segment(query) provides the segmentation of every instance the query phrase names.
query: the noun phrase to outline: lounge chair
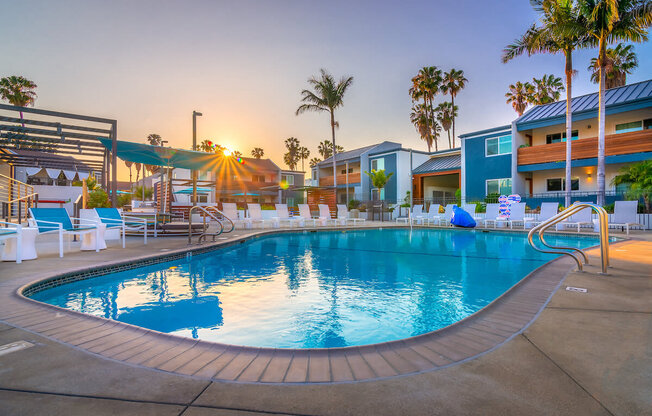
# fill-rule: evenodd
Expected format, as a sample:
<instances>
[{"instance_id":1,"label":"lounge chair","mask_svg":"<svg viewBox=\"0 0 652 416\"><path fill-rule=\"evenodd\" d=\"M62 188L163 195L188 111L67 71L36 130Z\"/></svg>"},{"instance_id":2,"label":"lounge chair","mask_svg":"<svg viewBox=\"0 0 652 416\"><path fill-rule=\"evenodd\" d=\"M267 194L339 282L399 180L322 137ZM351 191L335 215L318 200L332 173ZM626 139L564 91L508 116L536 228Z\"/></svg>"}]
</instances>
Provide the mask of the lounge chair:
<instances>
[{"instance_id":1,"label":"lounge chair","mask_svg":"<svg viewBox=\"0 0 652 416\"><path fill-rule=\"evenodd\" d=\"M461 208L473 217L475 216L476 208L477 204L473 203L465 203Z\"/></svg>"},{"instance_id":2,"label":"lounge chair","mask_svg":"<svg viewBox=\"0 0 652 416\"><path fill-rule=\"evenodd\" d=\"M524 224L530 227L540 224L556 215L558 212L559 202L544 202L541 204L540 213L538 219L533 217L524 217Z\"/></svg>"},{"instance_id":3,"label":"lounge chair","mask_svg":"<svg viewBox=\"0 0 652 416\"><path fill-rule=\"evenodd\" d=\"M592 216L592 208L585 208L580 210L575 213L569 218L563 221L556 224L556 228L558 231L563 229L569 226L577 227L577 232L579 233L582 226L584 225L588 226L593 227Z\"/></svg>"},{"instance_id":4,"label":"lounge chair","mask_svg":"<svg viewBox=\"0 0 652 416\"><path fill-rule=\"evenodd\" d=\"M300 227L304 225L304 220L300 217L290 217L288 208L286 204L276 204L276 213L279 223L287 223L288 226L291 227L295 224Z\"/></svg>"},{"instance_id":5,"label":"lounge chair","mask_svg":"<svg viewBox=\"0 0 652 416\"><path fill-rule=\"evenodd\" d=\"M262 210L260 204L256 203L248 203L247 205L249 213L249 218L252 224L261 224L261 228L265 228L265 224L270 223L274 227L278 227L280 226L278 217L268 218L270 219L264 219L262 216Z\"/></svg>"},{"instance_id":6,"label":"lounge chair","mask_svg":"<svg viewBox=\"0 0 652 416\"><path fill-rule=\"evenodd\" d=\"M148 223L147 219L143 218L127 216L123 214L116 208L95 208L94 210L99 220L106 225L107 229L114 228L120 229L122 236L122 245L125 249L125 237L126 231L144 231L144 244L147 245L147 233Z\"/></svg>"},{"instance_id":7,"label":"lounge chair","mask_svg":"<svg viewBox=\"0 0 652 416\"><path fill-rule=\"evenodd\" d=\"M411 223L424 224L427 219L427 216L423 214L423 205L414 205L412 209L412 212L410 216L410 221Z\"/></svg>"},{"instance_id":8,"label":"lounge chair","mask_svg":"<svg viewBox=\"0 0 652 416\"><path fill-rule=\"evenodd\" d=\"M630 227L643 227L643 225L637 222L637 215L638 201L616 201L614 207L613 222L609 223L609 226L618 227L625 227L626 232L628 236Z\"/></svg>"},{"instance_id":9,"label":"lounge chair","mask_svg":"<svg viewBox=\"0 0 652 416\"><path fill-rule=\"evenodd\" d=\"M474 220L478 223L482 223L485 229L487 228L489 223L492 223L495 229L497 218L499 214L499 208L500 204L496 203L486 203L485 217L475 217L474 215Z\"/></svg>"},{"instance_id":10,"label":"lounge chair","mask_svg":"<svg viewBox=\"0 0 652 416\"><path fill-rule=\"evenodd\" d=\"M251 219L247 218L242 219L238 217L237 203L222 203L222 211L223 215L229 219L233 224L235 228L239 225L243 225L243 228L252 228L252 223Z\"/></svg>"},{"instance_id":11,"label":"lounge chair","mask_svg":"<svg viewBox=\"0 0 652 416\"><path fill-rule=\"evenodd\" d=\"M439 220L439 224L437 225L442 225L451 226L450 222L453 214L453 208L457 205L455 204L449 204L447 205L446 205L444 214Z\"/></svg>"},{"instance_id":12,"label":"lounge chair","mask_svg":"<svg viewBox=\"0 0 652 416\"><path fill-rule=\"evenodd\" d=\"M314 227L316 226L319 219L312 216L310 208L308 204L298 204L300 216L304 221L304 222L308 222L308 221L312 222L312 226Z\"/></svg>"},{"instance_id":13,"label":"lounge chair","mask_svg":"<svg viewBox=\"0 0 652 416\"><path fill-rule=\"evenodd\" d=\"M16 263L22 263L22 225L13 223L5 222L0 221L0 225L4 226L0 230L0 240L7 240L12 238L16 238L15 259ZM3 255L4 258L4 252Z\"/></svg>"},{"instance_id":14,"label":"lounge chair","mask_svg":"<svg viewBox=\"0 0 652 416\"><path fill-rule=\"evenodd\" d=\"M29 208L31 219L34 225L39 230L39 234L58 233L59 239L59 256L64 257L63 242L63 235L81 236L86 234L95 233L95 251L99 253L100 247L100 232L99 223L93 220L71 217L69 215L65 208ZM79 224L73 226L73 220Z\"/></svg>"},{"instance_id":15,"label":"lounge chair","mask_svg":"<svg viewBox=\"0 0 652 416\"><path fill-rule=\"evenodd\" d=\"M521 223L524 227L525 210L526 204L522 202L521 203L511 204L510 209L510 214L508 218L500 218L496 219L496 223L507 223L513 229L514 224Z\"/></svg>"},{"instance_id":16,"label":"lounge chair","mask_svg":"<svg viewBox=\"0 0 652 416\"><path fill-rule=\"evenodd\" d=\"M427 217L427 224L429 225L432 223L436 223L438 224L440 222L441 216L439 212L440 208L440 204L435 204L431 203L428 210Z\"/></svg>"},{"instance_id":17,"label":"lounge chair","mask_svg":"<svg viewBox=\"0 0 652 416\"><path fill-rule=\"evenodd\" d=\"M348 221L352 222L354 226L359 222L365 222L365 218L352 218L350 217L350 213L346 205L342 204L338 204L337 206L338 212L338 221L342 222L344 226Z\"/></svg>"},{"instance_id":18,"label":"lounge chair","mask_svg":"<svg viewBox=\"0 0 652 416\"><path fill-rule=\"evenodd\" d=\"M334 225L337 225L338 220L331 217L330 207L326 204L318 204L319 213L319 217L318 219L320 223L320 225L324 226L328 226L330 222Z\"/></svg>"}]
</instances>

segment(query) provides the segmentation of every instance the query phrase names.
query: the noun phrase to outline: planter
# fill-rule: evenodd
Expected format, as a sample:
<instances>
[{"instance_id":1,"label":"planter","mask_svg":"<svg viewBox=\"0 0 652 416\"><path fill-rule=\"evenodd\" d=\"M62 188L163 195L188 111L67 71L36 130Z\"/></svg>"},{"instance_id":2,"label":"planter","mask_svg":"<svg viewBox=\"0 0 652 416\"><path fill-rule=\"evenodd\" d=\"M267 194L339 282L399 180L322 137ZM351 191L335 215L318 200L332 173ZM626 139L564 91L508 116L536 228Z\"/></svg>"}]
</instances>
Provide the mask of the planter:
<instances>
[{"instance_id":1,"label":"planter","mask_svg":"<svg viewBox=\"0 0 652 416\"><path fill-rule=\"evenodd\" d=\"M361 218L360 215L360 211L357 209L353 209L349 211L349 214L350 218Z\"/></svg>"}]
</instances>

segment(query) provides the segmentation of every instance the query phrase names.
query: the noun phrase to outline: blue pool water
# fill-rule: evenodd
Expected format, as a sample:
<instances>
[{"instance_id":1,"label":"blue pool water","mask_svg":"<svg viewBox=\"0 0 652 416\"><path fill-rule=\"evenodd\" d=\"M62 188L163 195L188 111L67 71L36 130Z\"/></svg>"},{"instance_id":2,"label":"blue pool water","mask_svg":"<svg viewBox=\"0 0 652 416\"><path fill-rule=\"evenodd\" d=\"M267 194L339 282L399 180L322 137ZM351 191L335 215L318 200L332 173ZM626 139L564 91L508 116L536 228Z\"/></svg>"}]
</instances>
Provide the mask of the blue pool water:
<instances>
[{"instance_id":1,"label":"blue pool water","mask_svg":"<svg viewBox=\"0 0 652 416\"><path fill-rule=\"evenodd\" d=\"M231 344L265 347L300 348L353 346L400 339L433 331L458 321L487 305L533 270L555 256L541 254L529 247L524 234L454 230L402 229L386 229L282 234L264 237L183 260L158 264L68 284L36 293L33 298L47 303L168 333ZM597 239L550 235L547 239L552 243L586 247L597 244Z\"/></svg>"}]
</instances>

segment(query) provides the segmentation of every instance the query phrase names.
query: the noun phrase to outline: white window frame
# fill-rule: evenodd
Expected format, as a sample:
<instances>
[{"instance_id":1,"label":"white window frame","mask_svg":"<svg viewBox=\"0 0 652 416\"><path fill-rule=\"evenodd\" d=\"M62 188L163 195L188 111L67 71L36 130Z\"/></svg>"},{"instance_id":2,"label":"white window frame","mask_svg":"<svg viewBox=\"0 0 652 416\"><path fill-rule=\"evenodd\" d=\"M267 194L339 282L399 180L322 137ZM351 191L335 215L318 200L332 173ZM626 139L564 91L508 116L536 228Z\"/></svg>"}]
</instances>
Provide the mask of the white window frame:
<instances>
[{"instance_id":1,"label":"white window frame","mask_svg":"<svg viewBox=\"0 0 652 416\"><path fill-rule=\"evenodd\" d=\"M285 174L281 176L281 181L285 181L288 185L293 186L294 184L294 175L285 175Z\"/></svg>"},{"instance_id":2,"label":"white window frame","mask_svg":"<svg viewBox=\"0 0 652 416\"><path fill-rule=\"evenodd\" d=\"M512 154L512 150L510 145L510 151L506 153L498 153L493 155L489 155L488 152L488 141L491 140L497 140L498 147L498 151L500 151L500 139L508 137L510 138L510 143L511 145L513 139L511 134L507 134L509 135L498 136L487 138L485 140L485 157L490 157L501 156L505 155Z\"/></svg>"},{"instance_id":3,"label":"white window frame","mask_svg":"<svg viewBox=\"0 0 652 416\"><path fill-rule=\"evenodd\" d=\"M488 188L488 182L491 181L497 181L510 180L511 183L511 178L494 178L490 179L486 179L485 182L485 197L489 195ZM500 189L500 182L499 185L498 194L501 194ZM514 185L510 183L510 187L510 188ZM510 195L511 193L511 188L510 190Z\"/></svg>"},{"instance_id":4,"label":"white window frame","mask_svg":"<svg viewBox=\"0 0 652 416\"><path fill-rule=\"evenodd\" d=\"M385 169L384 162L384 157L380 157L371 160L371 170L375 170L378 171L383 170ZM374 162L376 162L376 168L373 167ZM382 165L382 167L379 167L379 165Z\"/></svg>"}]
</instances>

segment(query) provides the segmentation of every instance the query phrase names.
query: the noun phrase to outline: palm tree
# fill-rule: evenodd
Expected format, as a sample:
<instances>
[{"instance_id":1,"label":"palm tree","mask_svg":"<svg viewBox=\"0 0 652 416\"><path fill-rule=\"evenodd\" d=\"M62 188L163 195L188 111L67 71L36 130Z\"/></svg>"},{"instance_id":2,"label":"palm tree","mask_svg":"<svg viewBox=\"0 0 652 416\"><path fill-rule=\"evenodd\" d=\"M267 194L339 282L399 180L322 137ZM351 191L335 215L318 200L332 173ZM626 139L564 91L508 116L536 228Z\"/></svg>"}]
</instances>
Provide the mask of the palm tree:
<instances>
[{"instance_id":1,"label":"palm tree","mask_svg":"<svg viewBox=\"0 0 652 416\"><path fill-rule=\"evenodd\" d=\"M140 172L142 168L142 164L140 162L136 162L134 165L137 172L136 183L138 183L139 179Z\"/></svg>"},{"instance_id":2,"label":"palm tree","mask_svg":"<svg viewBox=\"0 0 652 416\"><path fill-rule=\"evenodd\" d=\"M288 151L284 155L284 161L288 166L292 170L296 170L296 167L300 158L300 143L298 139L294 137L291 137L285 140L285 145Z\"/></svg>"},{"instance_id":3,"label":"palm tree","mask_svg":"<svg viewBox=\"0 0 652 416\"><path fill-rule=\"evenodd\" d=\"M438 105L435 109L436 115L437 113L436 119L440 124L444 131L446 131L448 136L449 148L453 148L451 140L450 130L452 123L452 119L457 116L458 106L453 107L451 103L447 102L443 102Z\"/></svg>"},{"instance_id":4,"label":"palm tree","mask_svg":"<svg viewBox=\"0 0 652 416\"><path fill-rule=\"evenodd\" d=\"M29 105L34 105L37 95L34 90L38 87L34 82L21 76L9 76L0 79L0 98L8 101L12 105L20 107L25 107ZM20 119L23 120L23 112L20 110ZM21 123L22 127L25 127L24 123Z\"/></svg>"},{"instance_id":5,"label":"palm tree","mask_svg":"<svg viewBox=\"0 0 652 416\"><path fill-rule=\"evenodd\" d=\"M130 188L132 184L132 173L131 168L133 164L133 162L131 161L124 161L124 162L127 168L128 167L129 170L129 174Z\"/></svg>"},{"instance_id":6,"label":"palm tree","mask_svg":"<svg viewBox=\"0 0 652 416\"><path fill-rule=\"evenodd\" d=\"M199 151L210 153L214 152L214 149L212 141L206 139L201 141L197 147Z\"/></svg>"},{"instance_id":7,"label":"palm tree","mask_svg":"<svg viewBox=\"0 0 652 416\"><path fill-rule=\"evenodd\" d=\"M514 84L509 85L509 91L505 95L507 103L512 105L512 106L519 116L522 116L530 101L531 101L531 97L534 93L534 89L532 85L527 82L523 83L519 81Z\"/></svg>"},{"instance_id":8,"label":"palm tree","mask_svg":"<svg viewBox=\"0 0 652 416\"><path fill-rule=\"evenodd\" d=\"M302 171L304 171L304 160L307 159L310 155L310 150L305 147L300 147L299 150L299 156L301 160L302 167Z\"/></svg>"},{"instance_id":9,"label":"palm tree","mask_svg":"<svg viewBox=\"0 0 652 416\"><path fill-rule=\"evenodd\" d=\"M431 128L433 120L431 120L427 109L429 105L423 104L414 104L409 118L414 125L422 140L426 141L428 148L428 152L430 152L433 144L433 138L431 132L432 132ZM437 152L437 142L435 140L434 145Z\"/></svg>"},{"instance_id":10,"label":"palm tree","mask_svg":"<svg viewBox=\"0 0 652 416\"><path fill-rule=\"evenodd\" d=\"M296 110L296 116L306 111L327 112L330 114L330 121L334 154L333 155L333 186L337 187L336 162L335 152L337 151L335 139L335 128L339 127L339 123L335 121L334 111L343 105L343 97L347 90L353 82L353 77L344 76L337 82L326 70L320 69L320 78L314 77L310 78L308 82L313 89L313 91L306 89L301 91L303 105L302 103Z\"/></svg>"},{"instance_id":11,"label":"palm tree","mask_svg":"<svg viewBox=\"0 0 652 416\"><path fill-rule=\"evenodd\" d=\"M231 152L231 156L234 158L241 158L243 156L241 152L236 150L235 150Z\"/></svg>"},{"instance_id":12,"label":"palm tree","mask_svg":"<svg viewBox=\"0 0 652 416\"><path fill-rule=\"evenodd\" d=\"M433 104L434 96L438 94L441 88L442 78L442 71L435 66L431 66L420 69L417 75L412 78L412 86L409 91L410 96L415 104L423 98L422 110L424 114L423 121L425 124L421 130L426 133L426 137L421 136L429 145L433 142L430 131L430 120L432 120L434 115Z\"/></svg>"},{"instance_id":13,"label":"palm tree","mask_svg":"<svg viewBox=\"0 0 652 416\"><path fill-rule=\"evenodd\" d=\"M162 139L160 135L154 133L147 135L147 140L150 145L156 146L160 146L162 143Z\"/></svg>"},{"instance_id":14,"label":"palm tree","mask_svg":"<svg viewBox=\"0 0 652 416\"><path fill-rule=\"evenodd\" d=\"M618 44L615 48L607 48L606 52L607 60L605 79L605 89L609 89L626 85L626 76L632 72L638 65L638 60L636 54L633 49L633 45ZM591 81L595 83L599 83L599 67L597 64L597 58L591 58L591 63L588 68L591 73Z\"/></svg>"},{"instance_id":15,"label":"palm tree","mask_svg":"<svg viewBox=\"0 0 652 416\"><path fill-rule=\"evenodd\" d=\"M309 165L312 169L313 168L322 161L321 160L321 159L314 157L309 161Z\"/></svg>"},{"instance_id":16,"label":"palm tree","mask_svg":"<svg viewBox=\"0 0 652 416\"><path fill-rule=\"evenodd\" d=\"M615 176L612 182L613 185L618 185L625 184L629 186L629 190L627 193L628 198L637 200L642 197L646 208L646 212L650 213L650 198L652 195L652 160L647 160L641 162L628 165L622 167L619 174Z\"/></svg>"},{"instance_id":17,"label":"palm tree","mask_svg":"<svg viewBox=\"0 0 652 416\"><path fill-rule=\"evenodd\" d=\"M331 142L329 140L325 140L321 142L320 142L318 146L318 151L323 158L327 159L332 156L333 151L333 147ZM336 148L336 153L340 153L344 151L344 147L337 145Z\"/></svg>"},{"instance_id":18,"label":"palm tree","mask_svg":"<svg viewBox=\"0 0 652 416\"><path fill-rule=\"evenodd\" d=\"M441 86L441 91L445 94L450 94L451 98L451 104L454 108L454 99L458 92L463 89L468 81L464 76L463 70L457 70L453 68L448 72L443 74L443 80ZM452 118L453 144L453 148L455 145L455 117Z\"/></svg>"},{"instance_id":19,"label":"palm tree","mask_svg":"<svg viewBox=\"0 0 652 416\"><path fill-rule=\"evenodd\" d=\"M608 43L617 41L634 42L640 43L648 39L648 29L652 23L652 0L578 0L579 11L585 20L584 33L589 37L592 45L598 47L597 64L600 76L599 83L598 138L597 185L598 189L597 201L598 205L604 205L605 201L605 85L608 60L606 51Z\"/></svg>"},{"instance_id":20,"label":"palm tree","mask_svg":"<svg viewBox=\"0 0 652 416\"><path fill-rule=\"evenodd\" d=\"M252 157L256 158L257 159L261 159L264 155L264 151L263 149L259 147L255 147L251 152Z\"/></svg>"},{"instance_id":21,"label":"palm tree","mask_svg":"<svg viewBox=\"0 0 652 416\"><path fill-rule=\"evenodd\" d=\"M561 92L565 90L561 78L556 77L552 74L548 75L544 74L541 79L533 78L533 86L535 90L533 96L532 94L530 103L534 105L540 105L547 104L558 101L561 96Z\"/></svg>"},{"instance_id":22,"label":"palm tree","mask_svg":"<svg viewBox=\"0 0 652 416\"><path fill-rule=\"evenodd\" d=\"M372 170L370 174L370 172L365 171L365 174L368 175L371 180L373 187L378 190L378 196L380 200L381 191L386 185L391 177L393 176L393 173L386 174L384 169L380 170Z\"/></svg>"}]
</instances>

